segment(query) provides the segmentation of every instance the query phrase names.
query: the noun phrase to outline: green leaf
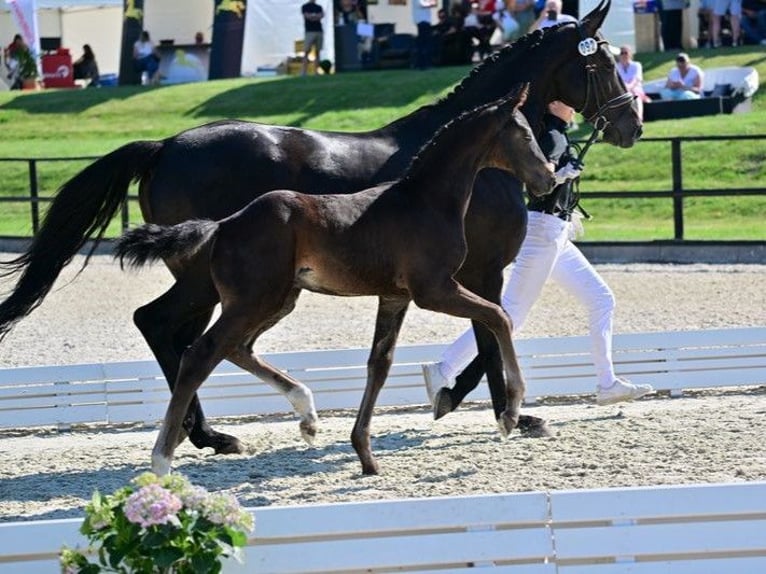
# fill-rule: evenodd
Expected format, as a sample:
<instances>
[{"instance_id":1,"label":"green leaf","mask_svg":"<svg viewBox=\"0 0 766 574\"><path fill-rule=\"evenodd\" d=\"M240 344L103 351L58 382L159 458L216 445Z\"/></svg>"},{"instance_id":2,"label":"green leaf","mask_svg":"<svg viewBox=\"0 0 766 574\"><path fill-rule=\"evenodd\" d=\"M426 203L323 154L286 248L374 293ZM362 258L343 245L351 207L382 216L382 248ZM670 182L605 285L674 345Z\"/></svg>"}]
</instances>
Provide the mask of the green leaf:
<instances>
[{"instance_id":1,"label":"green leaf","mask_svg":"<svg viewBox=\"0 0 766 574\"><path fill-rule=\"evenodd\" d=\"M160 568L168 568L175 562L184 557L184 553L180 549L173 547L164 547L153 551L152 554L153 563Z\"/></svg>"}]
</instances>

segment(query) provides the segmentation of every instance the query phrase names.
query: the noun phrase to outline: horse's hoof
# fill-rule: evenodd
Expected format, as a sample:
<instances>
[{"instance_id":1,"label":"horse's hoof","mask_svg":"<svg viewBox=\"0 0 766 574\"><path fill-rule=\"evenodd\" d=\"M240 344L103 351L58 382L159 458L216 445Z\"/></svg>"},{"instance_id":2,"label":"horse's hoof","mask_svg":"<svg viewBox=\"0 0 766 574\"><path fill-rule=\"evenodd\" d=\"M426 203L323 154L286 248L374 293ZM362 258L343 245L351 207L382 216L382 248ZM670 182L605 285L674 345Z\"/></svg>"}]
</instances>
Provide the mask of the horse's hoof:
<instances>
[{"instance_id":1,"label":"horse's hoof","mask_svg":"<svg viewBox=\"0 0 766 574\"><path fill-rule=\"evenodd\" d=\"M497 420L498 428L503 438L507 438L513 430L517 425L517 419L504 412Z\"/></svg>"},{"instance_id":2,"label":"horse's hoof","mask_svg":"<svg viewBox=\"0 0 766 574\"><path fill-rule=\"evenodd\" d=\"M216 433L215 439L213 447L216 454L243 454L245 451L244 445L236 437L220 433Z\"/></svg>"},{"instance_id":3,"label":"horse's hoof","mask_svg":"<svg viewBox=\"0 0 766 574\"><path fill-rule=\"evenodd\" d=\"M373 476L379 474L379 466L375 460L367 462L362 462L362 474L366 476Z\"/></svg>"},{"instance_id":4,"label":"horse's hoof","mask_svg":"<svg viewBox=\"0 0 766 574\"><path fill-rule=\"evenodd\" d=\"M550 428L545 420L537 417L525 417L521 416L518 427L522 436L528 438L542 438L551 437L555 435L554 431Z\"/></svg>"},{"instance_id":5,"label":"horse's hoof","mask_svg":"<svg viewBox=\"0 0 766 574\"><path fill-rule=\"evenodd\" d=\"M434 420L438 420L454 410L448 387L441 387L434 396L433 411Z\"/></svg>"},{"instance_id":6,"label":"horse's hoof","mask_svg":"<svg viewBox=\"0 0 766 574\"><path fill-rule=\"evenodd\" d=\"M152 454L151 461L152 459L151 465L152 471L155 475L159 476L163 476L169 474L171 469L171 459L159 454Z\"/></svg>"},{"instance_id":7,"label":"horse's hoof","mask_svg":"<svg viewBox=\"0 0 766 574\"><path fill-rule=\"evenodd\" d=\"M317 428L314 422L305 421L301 421L300 425L300 429L301 435L305 442L310 446L314 445L317 432Z\"/></svg>"}]
</instances>

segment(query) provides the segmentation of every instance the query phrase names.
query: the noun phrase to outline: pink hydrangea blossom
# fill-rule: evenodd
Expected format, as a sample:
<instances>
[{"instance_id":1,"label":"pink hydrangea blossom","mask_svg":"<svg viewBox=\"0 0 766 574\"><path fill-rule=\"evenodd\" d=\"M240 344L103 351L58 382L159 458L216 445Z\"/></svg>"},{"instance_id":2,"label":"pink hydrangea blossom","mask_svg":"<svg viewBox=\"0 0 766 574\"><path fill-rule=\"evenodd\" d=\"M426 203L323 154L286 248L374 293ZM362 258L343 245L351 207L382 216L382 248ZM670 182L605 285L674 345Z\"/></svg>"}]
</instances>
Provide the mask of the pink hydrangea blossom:
<instances>
[{"instance_id":1,"label":"pink hydrangea blossom","mask_svg":"<svg viewBox=\"0 0 766 574\"><path fill-rule=\"evenodd\" d=\"M176 515L182 508L182 502L180 498L171 492L157 484L147 484L131 495L126 501L124 512L128 520L145 528L154 525L178 522Z\"/></svg>"}]
</instances>

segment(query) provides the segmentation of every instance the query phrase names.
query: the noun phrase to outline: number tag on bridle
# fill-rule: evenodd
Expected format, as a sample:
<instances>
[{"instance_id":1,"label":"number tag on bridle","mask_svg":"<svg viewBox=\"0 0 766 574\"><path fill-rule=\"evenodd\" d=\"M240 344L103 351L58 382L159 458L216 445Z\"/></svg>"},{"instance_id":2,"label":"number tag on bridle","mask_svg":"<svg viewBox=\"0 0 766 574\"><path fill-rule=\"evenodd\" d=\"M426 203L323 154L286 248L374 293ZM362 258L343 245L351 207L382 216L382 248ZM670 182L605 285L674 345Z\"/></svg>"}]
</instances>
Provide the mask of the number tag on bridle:
<instances>
[{"instance_id":1,"label":"number tag on bridle","mask_svg":"<svg viewBox=\"0 0 766 574\"><path fill-rule=\"evenodd\" d=\"M598 45L597 41L593 38L585 38L579 42L578 47L579 53L583 56L589 56L595 54L598 50Z\"/></svg>"}]
</instances>

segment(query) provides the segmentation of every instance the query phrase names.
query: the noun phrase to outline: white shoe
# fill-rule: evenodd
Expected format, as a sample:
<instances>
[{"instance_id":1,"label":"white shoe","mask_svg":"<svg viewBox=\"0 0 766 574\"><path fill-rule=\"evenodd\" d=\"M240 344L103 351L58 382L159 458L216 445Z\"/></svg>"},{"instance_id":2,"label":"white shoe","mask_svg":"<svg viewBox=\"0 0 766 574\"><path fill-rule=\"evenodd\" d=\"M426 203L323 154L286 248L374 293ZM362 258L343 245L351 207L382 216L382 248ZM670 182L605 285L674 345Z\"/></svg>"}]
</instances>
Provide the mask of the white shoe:
<instances>
[{"instance_id":1,"label":"white shoe","mask_svg":"<svg viewBox=\"0 0 766 574\"><path fill-rule=\"evenodd\" d=\"M450 382L448 378L444 376L440 369L441 363L436 362L421 365L424 377L427 394L432 406L434 403L434 398L436 394L441 388L450 386Z\"/></svg>"},{"instance_id":2,"label":"white shoe","mask_svg":"<svg viewBox=\"0 0 766 574\"><path fill-rule=\"evenodd\" d=\"M596 394L596 400L598 405L610 405L618 402L629 401L639 398L654 391L653 387L648 384L634 384L625 379L619 378L614 381L612 386L608 388L598 387Z\"/></svg>"}]
</instances>

